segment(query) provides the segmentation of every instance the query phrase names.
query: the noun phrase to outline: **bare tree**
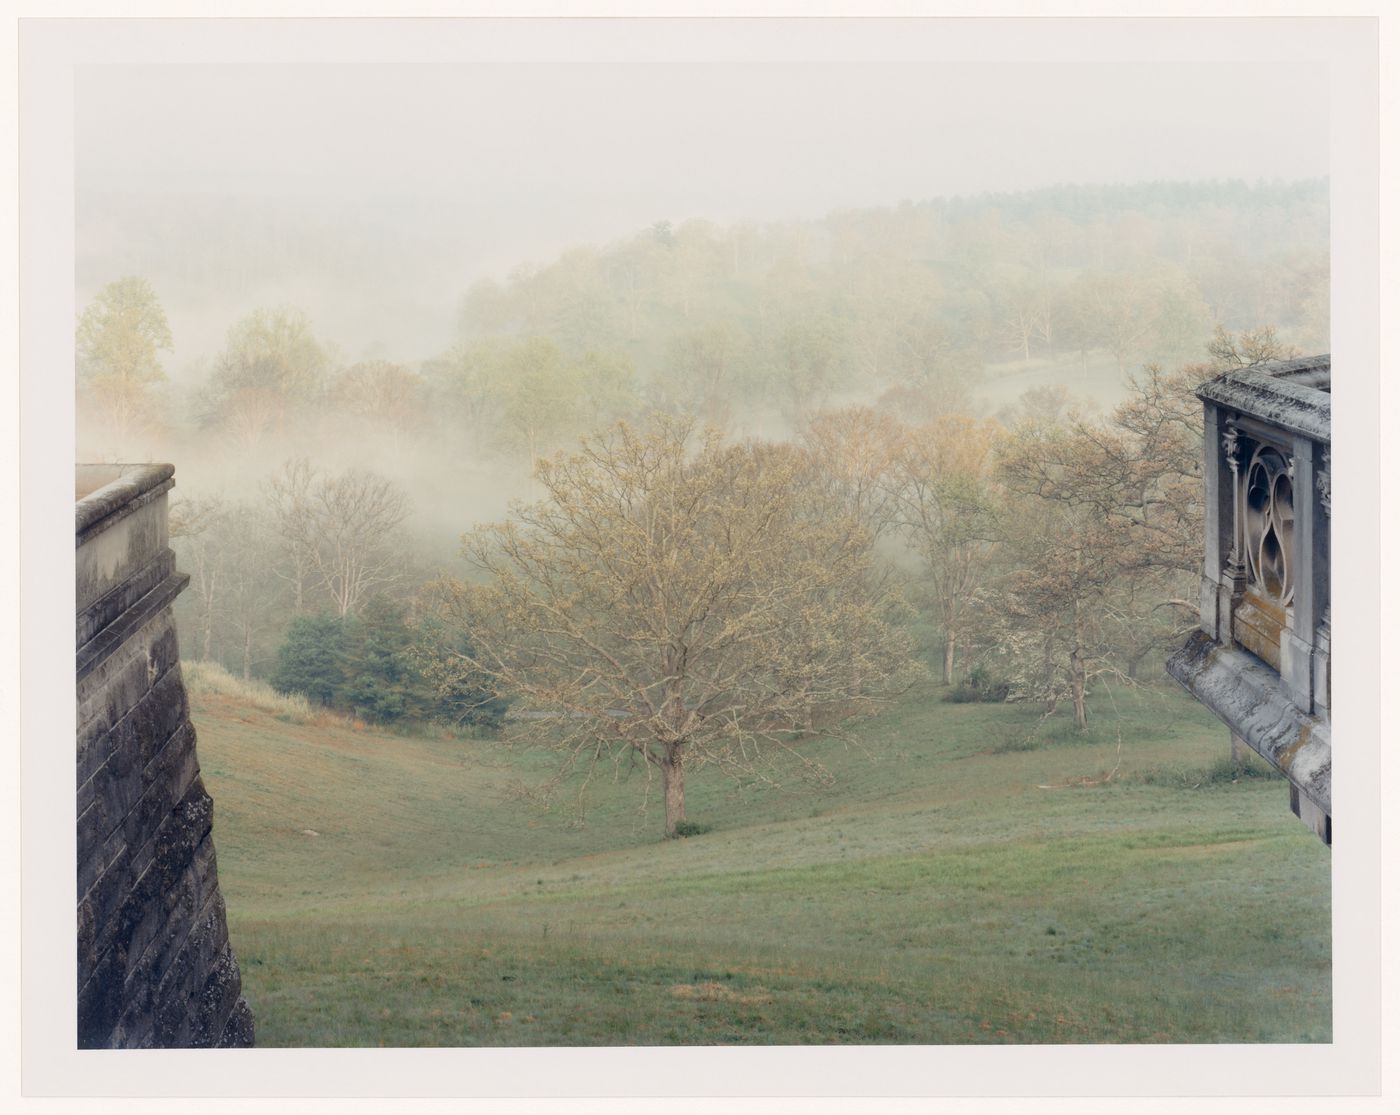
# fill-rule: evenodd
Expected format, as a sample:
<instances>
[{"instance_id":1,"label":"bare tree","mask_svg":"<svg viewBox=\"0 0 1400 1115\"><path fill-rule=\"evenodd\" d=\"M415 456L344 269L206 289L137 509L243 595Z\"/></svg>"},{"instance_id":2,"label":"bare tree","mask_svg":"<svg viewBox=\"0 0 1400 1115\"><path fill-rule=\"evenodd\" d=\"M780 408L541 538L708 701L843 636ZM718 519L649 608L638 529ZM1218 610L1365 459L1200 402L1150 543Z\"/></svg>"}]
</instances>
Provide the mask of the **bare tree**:
<instances>
[{"instance_id":1,"label":"bare tree","mask_svg":"<svg viewBox=\"0 0 1400 1115\"><path fill-rule=\"evenodd\" d=\"M987 577L990 555L996 540L989 465L996 435L992 424L959 416L947 416L905 432L890 470L889 491L897 528L919 556L924 577L929 585L944 639L942 676L945 684L952 684L958 647L966 631L975 594Z\"/></svg>"},{"instance_id":2,"label":"bare tree","mask_svg":"<svg viewBox=\"0 0 1400 1115\"><path fill-rule=\"evenodd\" d=\"M796 424L825 400L837 382L841 370L840 361L842 337L839 321L815 308L805 308L785 314L766 340L774 389L788 419Z\"/></svg>"},{"instance_id":3,"label":"bare tree","mask_svg":"<svg viewBox=\"0 0 1400 1115\"><path fill-rule=\"evenodd\" d=\"M169 533L180 560L181 567L189 572L195 599L198 603L199 659L210 661L217 604L221 598L222 583L216 535L225 513L224 502L218 497L180 499L171 503L169 517Z\"/></svg>"},{"instance_id":4,"label":"bare tree","mask_svg":"<svg viewBox=\"0 0 1400 1115\"><path fill-rule=\"evenodd\" d=\"M1086 277L1075 283L1069 291L1070 322L1071 333L1083 353L1090 348L1105 348L1113 357L1120 373L1125 373L1134 357L1138 355L1155 329L1158 308L1154 290L1149 283L1133 275Z\"/></svg>"},{"instance_id":5,"label":"bare tree","mask_svg":"<svg viewBox=\"0 0 1400 1115\"><path fill-rule=\"evenodd\" d=\"M311 504L317 544L312 554L314 570L340 615L353 614L375 591L382 591L401 579L404 566L404 552L395 542L395 532L408 515L408 498L394 482L362 470L352 470L335 477L322 478L311 490Z\"/></svg>"},{"instance_id":6,"label":"bare tree","mask_svg":"<svg viewBox=\"0 0 1400 1115\"><path fill-rule=\"evenodd\" d=\"M1279 341L1274 326L1268 325L1234 334L1217 325L1207 349L1212 359L1215 370L1224 371L1236 368L1245 368L1271 361L1296 358L1301 354L1297 348Z\"/></svg>"},{"instance_id":7,"label":"bare tree","mask_svg":"<svg viewBox=\"0 0 1400 1115\"><path fill-rule=\"evenodd\" d=\"M250 503L208 497L179 500L171 507L171 538L181 567L190 573L198 645L194 657L220 662L250 678L257 659L280 629L283 603L275 582L269 586L267 572L275 551L272 521L263 509Z\"/></svg>"},{"instance_id":8,"label":"bare tree","mask_svg":"<svg viewBox=\"0 0 1400 1115\"><path fill-rule=\"evenodd\" d=\"M706 424L722 430L729 425L739 362L738 357L739 341L733 329L721 322L686 329L670 339L665 377L655 385L655 393L673 409L699 417Z\"/></svg>"},{"instance_id":9,"label":"bare tree","mask_svg":"<svg viewBox=\"0 0 1400 1115\"><path fill-rule=\"evenodd\" d=\"M1010 496L1003 542L1010 558L993 613L999 621L1004 648L1011 650L1020 690L1053 703L1063 696L1072 700L1076 728L1087 726L1086 698L1094 678L1107 674L1123 676L1118 660L1127 626L1142 634L1164 597L1170 598L1172 579L1195 573L1199 557L1199 486L1192 480L1199 458L1199 440L1191 435L1185 404L1161 377L1151 374L1138 382L1138 397L1121 407L1115 421L1096 421L1072 413L1061 420L1027 418L1004 444L997 471Z\"/></svg>"},{"instance_id":10,"label":"bare tree","mask_svg":"<svg viewBox=\"0 0 1400 1115\"><path fill-rule=\"evenodd\" d=\"M274 625L280 628L275 619L282 613L278 593L269 590L266 573L273 543L268 519L262 510L248 503L235 503L227 508L221 524L218 560L223 572L222 610L233 641L233 651L245 680L251 678L257 646Z\"/></svg>"},{"instance_id":11,"label":"bare tree","mask_svg":"<svg viewBox=\"0 0 1400 1115\"><path fill-rule=\"evenodd\" d=\"M311 492L315 474L307 457L298 457L285 462L282 470L265 481L264 487L274 521L274 528L282 550L283 561L272 566L274 574L288 582L291 588L294 613L300 614L306 610L316 563L316 552L319 543Z\"/></svg>"},{"instance_id":12,"label":"bare tree","mask_svg":"<svg viewBox=\"0 0 1400 1115\"><path fill-rule=\"evenodd\" d=\"M272 506L276 532L281 542L285 563L278 573L292 585L294 610L304 611L313 592L323 592L334 610L342 616L353 614L372 595L392 587L404 575L407 554L396 533L409 514L409 498L394 481L357 468L335 476L320 476L304 458L288 461L281 474L268 480L266 489Z\"/></svg>"},{"instance_id":13,"label":"bare tree","mask_svg":"<svg viewBox=\"0 0 1400 1115\"><path fill-rule=\"evenodd\" d=\"M1088 715L1086 699L1095 678L1114 670L1109 601L1124 571L1124 534L1087 504L1053 501L1023 491L1012 501L1013 513L1004 536L1009 568L990 613L1001 646L1011 658L1013 693L1046 701L1048 711L1066 696L1072 702L1076 729L1086 728Z\"/></svg>"},{"instance_id":14,"label":"bare tree","mask_svg":"<svg viewBox=\"0 0 1400 1115\"><path fill-rule=\"evenodd\" d=\"M663 779L667 835L685 818L684 771L706 765L764 776L775 756L789 756L816 774L824 773L798 750L800 733L873 709L912 676L908 637L888 622L889 600L872 588L870 538L846 509L823 497L805 455L793 445L725 444L711 431L694 445L690 423L659 417L641 431L622 424L608 437L587 441L578 455L544 461L537 472L548 496L537 504L516 507L514 520L470 534L464 551L489 579L485 585L446 584L440 598L444 615L468 634L472 651L442 660L440 677L448 681L463 669L490 678L497 691L518 701L509 727L514 734L555 746L573 763L639 760Z\"/></svg>"}]
</instances>

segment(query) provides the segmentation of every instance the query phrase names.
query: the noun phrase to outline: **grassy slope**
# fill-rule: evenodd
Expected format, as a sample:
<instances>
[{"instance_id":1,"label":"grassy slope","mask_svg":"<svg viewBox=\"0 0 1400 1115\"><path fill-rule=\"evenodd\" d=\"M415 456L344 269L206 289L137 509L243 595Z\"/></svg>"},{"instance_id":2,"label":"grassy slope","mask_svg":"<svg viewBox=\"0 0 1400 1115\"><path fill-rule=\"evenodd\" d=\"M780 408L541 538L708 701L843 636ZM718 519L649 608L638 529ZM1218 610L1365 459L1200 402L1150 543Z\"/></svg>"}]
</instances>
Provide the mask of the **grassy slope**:
<instances>
[{"instance_id":1,"label":"grassy slope","mask_svg":"<svg viewBox=\"0 0 1400 1115\"><path fill-rule=\"evenodd\" d=\"M1329 853L1289 813L1282 781L1204 779L1228 745L1219 724L1176 693L1118 694L1119 723L1105 698L1087 741L1051 720L1033 749L1023 748L1036 717L1020 707L942 705L929 690L861 729L861 749L818 745L837 780L833 790L754 790L693 774L686 791L691 818L716 825L706 836L662 843L657 809L641 816L642 776L590 786L586 827L567 803L546 814L507 793L547 769L545 756L510 756L491 743L401 738L339 726L296 725L212 692L194 701L203 774L216 802L215 836L231 931L263 1045L488 1045L861 1042L1329 1041L1330 1037Z\"/></svg>"}]
</instances>

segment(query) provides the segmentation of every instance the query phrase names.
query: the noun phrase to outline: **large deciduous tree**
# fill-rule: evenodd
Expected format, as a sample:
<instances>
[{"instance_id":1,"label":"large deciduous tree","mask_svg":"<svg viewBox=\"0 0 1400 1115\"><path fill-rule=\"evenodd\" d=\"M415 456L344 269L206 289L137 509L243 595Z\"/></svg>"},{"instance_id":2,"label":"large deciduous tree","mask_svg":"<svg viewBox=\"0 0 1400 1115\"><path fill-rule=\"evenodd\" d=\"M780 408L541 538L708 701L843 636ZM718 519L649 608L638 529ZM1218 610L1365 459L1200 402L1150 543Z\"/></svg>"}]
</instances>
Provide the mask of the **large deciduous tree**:
<instances>
[{"instance_id":1,"label":"large deciduous tree","mask_svg":"<svg viewBox=\"0 0 1400 1115\"><path fill-rule=\"evenodd\" d=\"M516 507L514 520L469 534L464 551L485 576L484 583L443 585L441 613L470 635L470 649L442 659L439 677L447 684L461 671L489 679L497 692L516 700L511 732L556 746L572 763L640 760L663 781L667 835L685 818L684 772L709 763L728 771L765 774L772 759L786 755L820 773L801 753L800 736L874 708L904 684L913 670L908 637L890 622L891 602L873 588L870 535L846 509L825 496L805 453L793 446L725 443L713 432L697 437L687 422L658 417L642 430L620 424L610 435L586 441L579 454L542 461L537 474L547 496L535 504Z\"/></svg>"},{"instance_id":2,"label":"large deciduous tree","mask_svg":"<svg viewBox=\"0 0 1400 1115\"><path fill-rule=\"evenodd\" d=\"M780 405L791 422L800 422L815 408L821 405L836 384L839 376L842 338L840 321L817 307L807 307L785 314L767 339L768 355L774 390Z\"/></svg>"},{"instance_id":3,"label":"large deciduous tree","mask_svg":"<svg viewBox=\"0 0 1400 1115\"><path fill-rule=\"evenodd\" d=\"M1012 498L1003 543L1011 559L991 616L1002 649L1010 655L1014 696L1044 700L1051 711L1063 697L1072 701L1076 729L1088 726L1087 696L1095 678L1113 669L1111 654L1114 649L1110 604L1126 565L1125 535L1118 525L1105 518L1092 501L1044 499L1023 488ZM1008 477L1013 489L1025 476Z\"/></svg>"},{"instance_id":4,"label":"large deciduous tree","mask_svg":"<svg viewBox=\"0 0 1400 1115\"><path fill-rule=\"evenodd\" d=\"M1075 283L1070 292L1070 331L1082 352L1092 348L1106 349L1113 357L1121 374L1126 373L1134 358L1139 356L1156 328L1158 308L1153 285L1134 274L1087 276Z\"/></svg>"},{"instance_id":5,"label":"large deciduous tree","mask_svg":"<svg viewBox=\"0 0 1400 1115\"><path fill-rule=\"evenodd\" d=\"M172 336L163 308L148 281L138 277L124 277L106 285L81 315L77 329L78 378L88 398L79 400L92 407L120 440L151 415L154 388L166 378L159 362L159 353L173 348Z\"/></svg>"},{"instance_id":6,"label":"large deciduous tree","mask_svg":"<svg viewBox=\"0 0 1400 1115\"><path fill-rule=\"evenodd\" d=\"M1212 375L1294 355L1268 326L1235 335L1219 327L1208 347L1211 361L1168 371L1150 365L1128 379L1129 395L1106 420L1071 412L1047 417L1044 409L1023 419L1005 444L997 471L1011 496L1002 541L1011 559L992 617L1001 630L1002 649L1010 650L1020 692L1054 702L1064 696L1073 702L1076 727L1087 724L1086 697L1095 676L1134 676L1140 660L1193 626L1203 531L1201 485L1203 421L1195 388Z\"/></svg>"},{"instance_id":7,"label":"large deciduous tree","mask_svg":"<svg viewBox=\"0 0 1400 1115\"><path fill-rule=\"evenodd\" d=\"M395 584L400 578L404 563L402 549L395 544L395 533L408 515L408 498L395 482L362 470L349 470L341 475L324 477L311 488L311 509L317 526L317 545L312 554L313 568L340 616L354 613L370 596Z\"/></svg>"},{"instance_id":8,"label":"large deciduous tree","mask_svg":"<svg viewBox=\"0 0 1400 1115\"><path fill-rule=\"evenodd\" d=\"M326 352L314 336L308 319L300 310L281 308L271 310L259 309L230 328L225 349L219 358L205 396L205 420L226 431L246 448L258 444L269 432L284 433L290 413L316 397L327 361Z\"/></svg>"}]
</instances>

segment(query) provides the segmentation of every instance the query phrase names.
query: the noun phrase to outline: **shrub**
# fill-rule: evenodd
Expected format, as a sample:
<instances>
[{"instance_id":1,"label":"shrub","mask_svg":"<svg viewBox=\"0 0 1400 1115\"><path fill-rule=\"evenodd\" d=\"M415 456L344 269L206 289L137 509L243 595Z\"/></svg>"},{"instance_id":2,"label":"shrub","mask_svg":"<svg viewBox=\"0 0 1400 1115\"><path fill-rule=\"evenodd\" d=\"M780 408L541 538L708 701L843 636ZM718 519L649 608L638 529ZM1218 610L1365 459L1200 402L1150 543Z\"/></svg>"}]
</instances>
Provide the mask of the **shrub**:
<instances>
[{"instance_id":1,"label":"shrub","mask_svg":"<svg viewBox=\"0 0 1400 1115\"><path fill-rule=\"evenodd\" d=\"M676 822L673 838L681 838L701 835L712 830L713 826L709 824L685 820Z\"/></svg>"},{"instance_id":2,"label":"shrub","mask_svg":"<svg viewBox=\"0 0 1400 1115\"><path fill-rule=\"evenodd\" d=\"M1243 763L1238 763L1228 756L1224 756L1205 768L1197 769L1152 767L1140 772L1135 780L1147 785L1159 785L1182 789L1196 789L1255 780L1281 780L1284 776L1259 760L1247 760Z\"/></svg>"},{"instance_id":3,"label":"shrub","mask_svg":"<svg viewBox=\"0 0 1400 1115\"><path fill-rule=\"evenodd\" d=\"M986 667L979 665L972 669L965 678L950 688L943 698L944 701L955 703L1001 703L1006 701L1010 693L1010 682L994 676Z\"/></svg>"},{"instance_id":4,"label":"shrub","mask_svg":"<svg viewBox=\"0 0 1400 1115\"><path fill-rule=\"evenodd\" d=\"M454 676L448 684L437 684L424 669L435 655L445 653L444 633L429 620L416 625L408 623L404 604L379 595L368 601L359 615L342 617L330 614L295 617L290 624L271 679L274 687L283 693L300 695L314 703L378 725L408 725L436 721L468 729L494 731L500 727L507 704L488 692L478 677Z\"/></svg>"}]
</instances>

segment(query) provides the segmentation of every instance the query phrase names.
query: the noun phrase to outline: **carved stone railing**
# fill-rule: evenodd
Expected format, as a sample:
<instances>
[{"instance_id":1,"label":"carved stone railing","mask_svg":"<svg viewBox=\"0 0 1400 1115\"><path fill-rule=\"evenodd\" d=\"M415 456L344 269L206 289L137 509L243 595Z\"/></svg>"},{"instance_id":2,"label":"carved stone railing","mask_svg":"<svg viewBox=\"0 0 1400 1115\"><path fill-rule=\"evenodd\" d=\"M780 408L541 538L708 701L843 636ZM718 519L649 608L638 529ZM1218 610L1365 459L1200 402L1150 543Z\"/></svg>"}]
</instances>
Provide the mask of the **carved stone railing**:
<instances>
[{"instance_id":1,"label":"carved stone railing","mask_svg":"<svg viewBox=\"0 0 1400 1115\"><path fill-rule=\"evenodd\" d=\"M1236 742L1246 744L1290 778L1293 810L1330 843L1331 815L1330 788L1330 356L1320 356L1235 371L1205 383L1197 392L1205 407L1205 530L1200 629L1167 665L1173 676L1228 724Z\"/></svg>"}]
</instances>

